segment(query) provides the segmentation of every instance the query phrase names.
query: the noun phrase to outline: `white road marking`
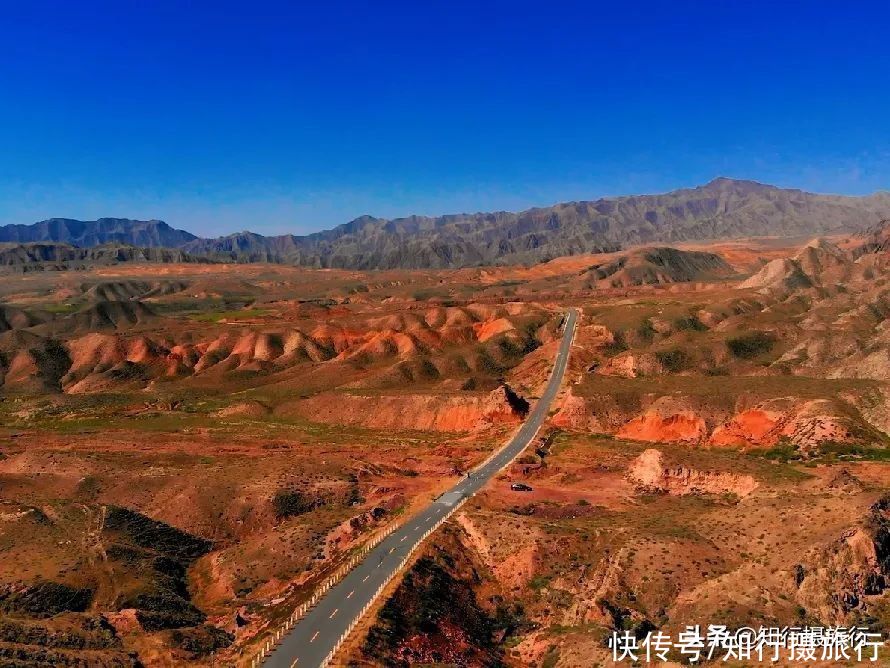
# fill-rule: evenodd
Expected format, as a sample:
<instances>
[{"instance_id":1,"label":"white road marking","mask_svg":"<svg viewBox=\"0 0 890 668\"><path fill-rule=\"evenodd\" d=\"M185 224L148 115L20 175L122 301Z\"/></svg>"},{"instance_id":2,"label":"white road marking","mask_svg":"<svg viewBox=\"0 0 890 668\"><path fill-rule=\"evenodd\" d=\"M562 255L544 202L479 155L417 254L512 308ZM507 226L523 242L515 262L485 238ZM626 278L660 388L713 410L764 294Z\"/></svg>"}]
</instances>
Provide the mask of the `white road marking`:
<instances>
[{"instance_id":1,"label":"white road marking","mask_svg":"<svg viewBox=\"0 0 890 668\"><path fill-rule=\"evenodd\" d=\"M311 636L310 642L312 642L316 639L319 634L319 633L317 630L312 637Z\"/></svg>"},{"instance_id":2,"label":"white road marking","mask_svg":"<svg viewBox=\"0 0 890 668\"><path fill-rule=\"evenodd\" d=\"M407 538L407 534L406 536L402 536L404 537L400 540L400 542L404 542Z\"/></svg>"},{"instance_id":3,"label":"white road marking","mask_svg":"<svg viewBox=\"0 0 890 668\"><path fill-rule=\"evenodd\" d=\"M368 575L363 578L362 582L366 582L368 580L370 576Z\"/></svg>"},{"instance_id":4,"label":"white road marking","mask_svg":"<svg viewBox=\"0 0 890 668\"><path fill-rule=\"evenodd\" d=\"M338 609L334 609L334 610L329 617L329 619L333 619L333 618L336 614L338 611Z\"/></svg>"},{"instance_id":5,"label":"white road marking","mask_svg":"<svg viewBox=\"0 0 890 668\"><path fill-rule=\"evenodd\" d=\"M351 598L354 593L354 591L353 589L346 597L347 599Z\"/></svg>"}]
</instances>

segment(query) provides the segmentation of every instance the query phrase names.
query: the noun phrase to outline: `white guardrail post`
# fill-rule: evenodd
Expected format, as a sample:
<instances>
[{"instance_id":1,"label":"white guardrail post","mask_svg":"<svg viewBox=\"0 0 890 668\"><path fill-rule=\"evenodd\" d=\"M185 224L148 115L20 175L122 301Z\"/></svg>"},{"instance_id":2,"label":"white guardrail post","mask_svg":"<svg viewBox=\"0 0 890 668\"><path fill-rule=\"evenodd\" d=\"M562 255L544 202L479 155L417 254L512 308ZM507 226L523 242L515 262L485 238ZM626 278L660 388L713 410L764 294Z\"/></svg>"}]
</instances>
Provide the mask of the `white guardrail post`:
<instances>
[{"instance_id":1,"label":"white guardrail post","mask_svg":"<svg viewBox=\"0 0 890 668\"><path fill-rule=\"evenodd\" d=\"M278 628L271 631L271 636L264 641L250 662L251 668L258 668L269 655L274 646L278 644L284 638L286 634L311 608L315 606L322 596L325 593L354 568L369 552L397 529L402 523L393 522L379 533L343 566L314 590L312 595L308 600L297 606L291 614ZM332 660L335 651L329 654L323 666ZM337 644L337 648L345 641L345 637Z\"/></svg>"}]
</instances>

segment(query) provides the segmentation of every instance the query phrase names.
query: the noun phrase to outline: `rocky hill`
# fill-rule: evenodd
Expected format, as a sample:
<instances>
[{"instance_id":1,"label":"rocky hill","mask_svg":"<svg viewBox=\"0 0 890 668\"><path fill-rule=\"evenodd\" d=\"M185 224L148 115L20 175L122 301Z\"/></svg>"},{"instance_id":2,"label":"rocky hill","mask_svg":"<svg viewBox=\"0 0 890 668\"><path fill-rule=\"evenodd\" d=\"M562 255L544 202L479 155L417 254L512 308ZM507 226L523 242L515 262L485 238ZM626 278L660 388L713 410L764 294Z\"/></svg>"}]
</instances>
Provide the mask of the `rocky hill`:
<instances>
[{"instance_id":1,"label":"rocky hill","mask_svg":"<svg viewBox=\"0 0 890 668\"><path fill-rule=\"evenodd\" d=\"M776 259L766 264L757 272L739 284L739 288L755 288L764 292L773 291L791 291L815 287L824 288L835 288L851 282L871 281L886 272L888 239L890 235L890 221L886 220L853 238L854 247L843 249L822 238L813 239L793 257Z\"/></svg>"},{"instance_id":2,"label":"rocky hill","mask_svg":"<svg viewBox=\"0 0 890 668\"><path fill-rule=\"evenodd\" d=\"M593 265L581 273L580 277L588 289L593 287L610 288L678 283L727 277L735 273L731 266L718 255L708 252L680 250L668 247L639 249Z\"/></svg>"},{"instance_id":3,"label":"rocky hill","mask_svg":"<svg viewBox=\"0 0 890 668\"><path fill-rule=\"evenodd\" d=\"M869 228L863 235L863 242L861 246L856 249L856 255L862 255L868 253L885 252L890 250L890 219L886 219L881 221L876 225Z\"/></svg>"}]
</instances>

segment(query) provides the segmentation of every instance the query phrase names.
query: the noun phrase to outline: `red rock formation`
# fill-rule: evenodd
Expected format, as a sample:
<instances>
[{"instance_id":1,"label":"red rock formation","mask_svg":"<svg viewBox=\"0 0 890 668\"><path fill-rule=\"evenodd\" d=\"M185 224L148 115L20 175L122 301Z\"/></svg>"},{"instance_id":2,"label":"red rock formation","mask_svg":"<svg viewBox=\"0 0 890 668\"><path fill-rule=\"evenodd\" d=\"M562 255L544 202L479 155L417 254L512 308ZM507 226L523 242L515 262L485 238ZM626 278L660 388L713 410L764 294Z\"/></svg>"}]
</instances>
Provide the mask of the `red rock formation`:
<instances>
[{"instance_id":1,"label":"red rock formation","mask_svg":"<svg viewBox=\"0 0 890 668\"><path fill-rule=\"evenodd\" d=\"M654 411L650 411L632 420L619 429L615 436L619 438L651 442L671 442L700 443L707 435L707 428L703 419L691 411L683 411L667 415L662 415Z\"/></svg>"},{"instance_id":2,"label":"red rock formation","mask_svg":"<svg viewBox=\"0 0 890 668\"><path fill-rule=\"evenodd\" d=\"M664 492L675 495L679 495L699 493L716 494L733 493L740 497L748 496L759 486L753 476L728 473L701 471L682 466L670 467L665 464L663 453L656 449L648 449L633 461L628 471L628 478L638 486L648 491Z\"/></svg>"}]
</instances>

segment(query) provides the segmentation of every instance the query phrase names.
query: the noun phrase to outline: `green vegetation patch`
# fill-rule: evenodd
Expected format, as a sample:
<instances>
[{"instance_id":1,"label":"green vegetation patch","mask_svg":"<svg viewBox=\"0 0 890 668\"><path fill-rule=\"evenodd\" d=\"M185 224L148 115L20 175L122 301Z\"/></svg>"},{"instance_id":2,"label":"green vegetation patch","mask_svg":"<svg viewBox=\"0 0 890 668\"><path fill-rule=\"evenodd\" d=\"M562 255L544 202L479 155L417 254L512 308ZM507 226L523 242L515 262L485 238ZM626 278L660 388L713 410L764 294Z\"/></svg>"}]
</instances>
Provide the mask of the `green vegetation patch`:
<instances>
[{"instance_id":1,"label":"green vegetation patch","mask_svg":"<svg viewBox=\"0 0 890 668\"><path fill-rule=\"evenodd\" d=\"M692 366L693 360L692 356L686 351L682 349L674 349L672 350L655 352L656 358L663 368L670 373L677 373L688 369Z\"/></svg>"},{"instance_id":2,"label":"green vegetation patch","mask_svg":"<svg viewBox=\"0 0 890 668\"><path fill-rule=\"evenodd\" d=\"M58 303L48 304L41 307L43 310L53 314L65 315L77 312L84 304L81 302L70 302L66 303Z\"/></svg>"},{"instance_id":3,"label":"green vegetation patch","mask_svg":"<svg viewBox=\"0 0 890 668\"><path fill-rule=\"evenodd\" d=\"M772 351L776 343L776 339L775 335L769 332L752 332L727 340L726 345L732 355L740 359L750 360L768 353Z\"/></svg>"},{"instance_id":4,"label":"green vegetation patch","mask_svg":"<svg viewBox=\"0 0 890 668\"><path fill-rule=\"evenodd\" d=\"M708 327L695 315L682 317L675 320L674 323L675 328L679 331L685 331L689 330L698 332L707 331Z\"/></svg>"},{"instance_id":5,"label":"green vegetation patch","mask_svg":"<svg viewBox=\"0 0 890 668\"><path fill-rule=\"evenodd\" d=\"M217 323L223 321L232 321L247 320L265 317L270 315L272 311L268 309L256 308L245 310L240 309L236 310L228 310L209 313L204 313L194 314L189 317L194 320L200 322L208 322Z\"/></svg>"},{"instance_id":6,"label":"green vegetation patch","mask_svg":"<svg viewBox=\"0 0 890 668\"><path fill-rule=\"evenodd\" d=\"M323 504L323 500L311 497L298 490L280 490L273 496L272 503L277 518L280 519L297 516L310 512L316 508Z\"/></svg>"}]
</instances>

